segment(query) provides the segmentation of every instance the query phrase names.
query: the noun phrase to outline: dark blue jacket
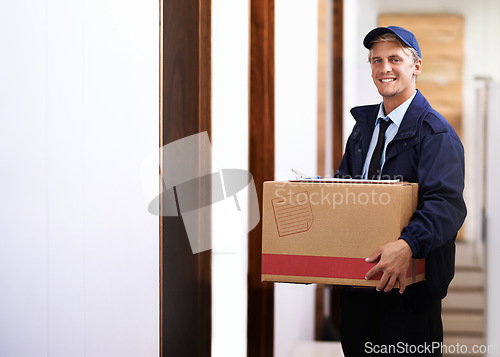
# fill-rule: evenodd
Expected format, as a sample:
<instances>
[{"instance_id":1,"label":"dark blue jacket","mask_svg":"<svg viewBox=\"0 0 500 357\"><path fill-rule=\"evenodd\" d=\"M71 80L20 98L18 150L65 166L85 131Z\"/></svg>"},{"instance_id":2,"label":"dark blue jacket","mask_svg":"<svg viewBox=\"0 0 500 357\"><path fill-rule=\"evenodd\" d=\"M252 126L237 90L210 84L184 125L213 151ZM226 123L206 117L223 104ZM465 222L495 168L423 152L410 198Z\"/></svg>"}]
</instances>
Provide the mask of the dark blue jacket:
<instances>
[{"instance_id":1,"label":"dark blue jacket","mask_svg":"<svg viewBox=\"0 0 500 357\"><path fill-rule=\"evenodd\" d=\"M419 184L418 206L409 223L403 230L400 239L404 239L412 249L414 258L426 258L426 283L436 297L444 298L449 284L454 276L455 254L455 241L456 235L466 216L466 207L463 199L464 179L464 152L462 144L457 134L445 118L432 108L423 95L418 91L406 113L396 136L388 145L386 152L386 160L381 173L382 179L398 179ZM346 145L345 152L336 176L360 178L377 117L379 105L354 107L351 111L356 123Z\"/></svg>"}]
</instances>

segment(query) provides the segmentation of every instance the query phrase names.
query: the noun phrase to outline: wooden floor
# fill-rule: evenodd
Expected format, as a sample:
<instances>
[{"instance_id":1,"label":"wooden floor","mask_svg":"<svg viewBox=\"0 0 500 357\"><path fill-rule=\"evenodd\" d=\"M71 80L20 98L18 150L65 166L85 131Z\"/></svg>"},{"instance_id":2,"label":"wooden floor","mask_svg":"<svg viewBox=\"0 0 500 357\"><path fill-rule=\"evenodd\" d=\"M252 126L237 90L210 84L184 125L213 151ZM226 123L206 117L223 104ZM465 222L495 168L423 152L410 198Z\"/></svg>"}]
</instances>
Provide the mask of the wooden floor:
<instances>
[{"instance_id":1,"label":"wooden floor","mask_svg":"<svg viewBox=\"0 0 500 357\"><path fill-rule=\"evenodd\" d=\"M290 357L305 357L303 356L312 357L344 357L340 343L341 342L334 342L312 341L304 341L299 343L298 343L296 347Z\"/></svg>"}]
</instances>

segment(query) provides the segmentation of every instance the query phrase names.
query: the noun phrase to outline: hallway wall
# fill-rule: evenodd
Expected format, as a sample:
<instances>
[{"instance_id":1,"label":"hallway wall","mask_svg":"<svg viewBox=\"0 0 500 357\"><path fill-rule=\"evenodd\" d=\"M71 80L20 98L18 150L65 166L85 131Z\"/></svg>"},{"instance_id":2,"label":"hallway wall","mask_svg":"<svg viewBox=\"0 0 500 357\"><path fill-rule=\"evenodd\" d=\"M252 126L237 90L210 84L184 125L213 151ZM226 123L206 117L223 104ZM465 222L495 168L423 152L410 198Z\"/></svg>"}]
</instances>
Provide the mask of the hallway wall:
<instances>
[{"instance_id":1,"label":"hallway wall","mask_svg":"<svg viewBox=\"0 0 500 357\"><path fill-rule=\"evenodd\" d=\"M275 180L287 180L295 178L295 174L290 170L294 168L309 175L317 175L317 95L318 81L317 77L318 59L318 1L298 0L276 0L275 5ZM315 285L275 283L275 342L274 351L275 357L289 357L296 346L302 341L310 341L314 339L314 313Z\"/></svg>"},{"instance_id":2,"label":"hallway wall","mask_svg":"<svg viewBox=\"0 0 500 357\"><path fill-rule=\"evenodd\" d=\"M148 213L140 180L140 166L142 158L157 146L159 133L158 124L158 1L76 0L21 1L0 4L0 30L3 39L0 78L0 166L2 171L0 190L0 355L6 357L157 356L158 350L158 218Z\"/></svg>"}]
</instances>

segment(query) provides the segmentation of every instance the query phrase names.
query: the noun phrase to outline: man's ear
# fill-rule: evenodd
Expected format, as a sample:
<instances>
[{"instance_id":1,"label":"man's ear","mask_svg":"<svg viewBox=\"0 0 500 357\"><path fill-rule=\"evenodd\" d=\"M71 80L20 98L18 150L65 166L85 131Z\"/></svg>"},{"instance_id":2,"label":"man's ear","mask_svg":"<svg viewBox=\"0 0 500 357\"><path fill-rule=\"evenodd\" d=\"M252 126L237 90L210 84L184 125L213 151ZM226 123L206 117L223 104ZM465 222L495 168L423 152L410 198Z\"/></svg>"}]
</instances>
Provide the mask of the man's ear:
<instances>
[{"instance_id":1,"label":"man's ear","mask_svg":"<svg viewBox=\"0 0 500 357\"><path fill-rule=\"evenodd\" d=\"M413 68L413 74L414 76L418 76L421 73L422 69L422 61L423 60L419 59L414 63Z\"/></svg>"}]
</instances>

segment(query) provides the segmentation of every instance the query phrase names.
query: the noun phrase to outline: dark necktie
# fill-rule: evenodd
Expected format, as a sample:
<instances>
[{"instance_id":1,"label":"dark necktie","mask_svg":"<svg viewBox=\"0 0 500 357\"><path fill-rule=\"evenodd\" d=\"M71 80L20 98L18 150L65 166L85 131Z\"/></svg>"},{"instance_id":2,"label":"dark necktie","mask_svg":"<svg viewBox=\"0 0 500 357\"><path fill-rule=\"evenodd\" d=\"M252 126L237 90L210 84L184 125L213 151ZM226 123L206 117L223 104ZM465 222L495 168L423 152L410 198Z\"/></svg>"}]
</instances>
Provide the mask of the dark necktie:
<instances>
[{"instance_id":1,"label":"dark necktie","mask_svg":"<svg viewBox=\"0 0 500 357\"><path fill-rule=\"evenodd\" d=\"M380 172L381 168L381 158L384 147L385 141L385 134L388 127L391 123L391 119L385 120L381 119L379 123L379 133L377 143L371 158L367 178L376 180L379 179Z\"/></svg>"}]
</instances>

